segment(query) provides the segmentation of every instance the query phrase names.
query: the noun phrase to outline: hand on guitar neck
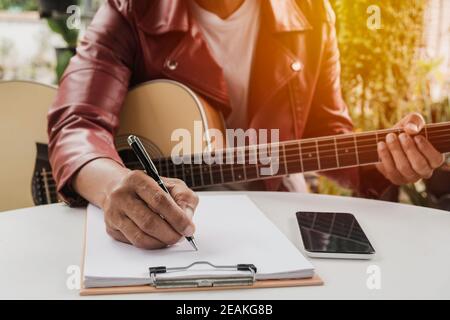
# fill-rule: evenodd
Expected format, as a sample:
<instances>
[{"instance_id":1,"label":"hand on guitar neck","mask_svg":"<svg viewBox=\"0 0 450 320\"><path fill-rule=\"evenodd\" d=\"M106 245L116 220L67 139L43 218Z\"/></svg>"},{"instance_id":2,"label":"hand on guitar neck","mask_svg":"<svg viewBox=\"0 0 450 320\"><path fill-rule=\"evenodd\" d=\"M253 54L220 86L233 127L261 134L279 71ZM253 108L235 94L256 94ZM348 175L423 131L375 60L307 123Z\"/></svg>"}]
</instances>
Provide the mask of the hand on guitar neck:
<instances>
[{"instance_id":1,"label":"hand on guitar neck","mask_svg":"<svg viewBox=\"0 0 450 320\"><path fill-rule=\"evenodd\" d=\"M74 186L77 192L90 202L104 209L106 229L109 235L119 241L132 244L137 247L145 249L159 249L175 244L186 236L193 236L195 228L192 219L199 198L181 180L165 178L164 182L170 193L170 196L164 192L154 180L141 171L132 171L123 167L111 159L97 159L85 165L77 175L74 181Z\"/></svg>"},{"instance_id":2,"label":"hand on guitar neck","mask_svg":"<svg viewBox=\"0 0 450 320\"><path fill-rule=\"evenodd\" d=\"M438 151L433 146L424 136L418 134L422 131L425 126L425 122L422 116L417 113L412 113L401 120L394 128L403 128L405 132L398 135L391 133L386 136L386 142L380 142L378 145L378 151L381 162L376 165L377 169L390 181L396 185L401 185L416 182L422 178L427 179L431 177L434 170L440 167L444 164L444 156Z\"/></svg>"}]
</instances>

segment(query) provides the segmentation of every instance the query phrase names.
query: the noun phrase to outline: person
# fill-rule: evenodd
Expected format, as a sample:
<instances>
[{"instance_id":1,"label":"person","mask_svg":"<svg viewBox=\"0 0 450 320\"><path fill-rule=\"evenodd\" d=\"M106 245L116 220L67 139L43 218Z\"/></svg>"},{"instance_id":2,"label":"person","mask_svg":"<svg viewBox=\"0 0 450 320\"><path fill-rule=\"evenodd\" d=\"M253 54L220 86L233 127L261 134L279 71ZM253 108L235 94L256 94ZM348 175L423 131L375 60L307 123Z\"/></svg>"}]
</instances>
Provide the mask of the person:
<instances>
[{"instance_id":1,"label":"person","mask_svg":"<svg viewBox=\"0 0 450 320\"><path fill-rule=\"evenodd\" d=\"M280 129L280 140L296 139L352 132L352 123L341 95L339 54L335 28L335 16L327 0L162 0L142 1L108 0L99 10L82 40L61 81L56 99L48 114L49 154L59 193L68 204L75 205L83 199L104 209L107 233L117 240L147 249L156 249L175 244L184 236L191 236L196 231L192 218L199 199L182 181L165 178L171 196L166 195L153 180L143 173L125 168L114 147L113 139L119 125L119 113L128 88L153 79L166 78L182 82L220 109L229 128ZM417 135L424 125L424 119L413 112L396 125L405 129L406 133L388 135L386 141L379 143L380 164L372 166L329 171L326 175L368 197L379 197L390 184L399 185L430 177L434 169L443 164L443 157L423 136ZM263 183L265 190L301 190L301 180L294 176L285 180L275 179Z\"/></svg>"}]
</instances>

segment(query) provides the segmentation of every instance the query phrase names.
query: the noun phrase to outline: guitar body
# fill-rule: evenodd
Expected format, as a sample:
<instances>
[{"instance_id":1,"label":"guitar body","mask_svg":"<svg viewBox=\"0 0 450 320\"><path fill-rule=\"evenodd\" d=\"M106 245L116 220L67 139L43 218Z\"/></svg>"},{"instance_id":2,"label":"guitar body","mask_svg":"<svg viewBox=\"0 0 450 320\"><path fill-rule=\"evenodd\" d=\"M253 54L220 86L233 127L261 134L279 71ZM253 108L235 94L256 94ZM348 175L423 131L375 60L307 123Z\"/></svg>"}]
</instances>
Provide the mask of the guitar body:
<instances>
[{"instance_id":1,"label":"guitar body","mask_svg":"<svg viewBox=\"0 0 450 320\"><path fill-rule=\"evenodd\" d=\"M0 115L2 122L0 129L0 142L9 151L2 154L2 166L0 166L0 211L56 202L55 184L51 176L51 169L48 162L47 147L48 140L47 131L47 113L55 98L57 88L32 82L13 81L0 83ZM115 141L116 147L126 164L128 156L131 162L135 161L129 150L126 139L130 133L140 137L151 156L157 158L170 155L172 148L178 142L170 140L173 130L184 128L194 137L194 125L196 121L202 124L203 133L212 128L225 131L222 116L204 100L182 84L168 80L156 80L141 85L131 90L125 100L120 119L120 129ZM204 139L202 148L212 148L209 139ZM191 139L193 148L194 139Z\"/></svg>"},{"instance_id":2,"label":"guitar body","mask_svg":"<svg viewBox=\"0 0 450 320\"><path fill-rule=\"evenodd\" d=\"M157 158L162 157L169 157L173 148L178 142L171 139L173 132L180 129L185 129L191 135L191 150L194 150L195 123L201 124L203 133L213 128L225 132L225 126L222 116L202 98L187 87L177 82L169 80L154 80L138 86L130 91L126 98L120 117L120 128L115 140L117 151L130 150L126 139L131 134L139 136L151 157ZM212 144L209 138L202 140L202 148L212 148Z\"/></svg>"},{"instance_id":3,"label":"guitar body","mask_svg":"<svg viewBox=\"0 0 450 320\"><path fill-rule=\"evenodd\" d=\"M1 121L0 132L0 144L4 147L1 154L0 179L0 211L31 206L34 205L31 189L31 184L37 153L36 143L46 144L48 140L46 128L48 109L54 99L56 91L55 87L29 82L13 81L13 82L0 82L0 117Z\"/></svg>"}]
</instances>

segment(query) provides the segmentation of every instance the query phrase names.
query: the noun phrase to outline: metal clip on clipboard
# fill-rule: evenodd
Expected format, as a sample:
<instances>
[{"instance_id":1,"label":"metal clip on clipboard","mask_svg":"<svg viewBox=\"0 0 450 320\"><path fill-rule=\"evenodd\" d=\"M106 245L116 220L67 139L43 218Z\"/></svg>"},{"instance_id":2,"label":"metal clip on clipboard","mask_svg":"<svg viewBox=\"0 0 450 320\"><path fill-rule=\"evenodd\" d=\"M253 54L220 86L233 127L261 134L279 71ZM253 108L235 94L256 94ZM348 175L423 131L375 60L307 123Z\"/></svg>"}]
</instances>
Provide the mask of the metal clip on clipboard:
<instances>
[{"instance_id":1,"label":"metal clip on clipboard","mask_svg":"<svg viewBox=\"0 0 450 320\"><path fill-rule=\"evenodd\" d=\"M152 281L153 286L157 288L175 288L208 287L237 286L250 286L254 284L256 280L256 276L257 268L252 264L242 264L227 266L215 265L206 261L199 261L184 267L176 267L168 268L164 266L152 267L149 268L150 277ZM209 276L194 278L166 278L158 277L158 275L169 272L186 271L197 265L207 265L217 270L224 271L246 271L248 274L239 274L227 278L218 276Z\"/></svg>"}]
</instances>

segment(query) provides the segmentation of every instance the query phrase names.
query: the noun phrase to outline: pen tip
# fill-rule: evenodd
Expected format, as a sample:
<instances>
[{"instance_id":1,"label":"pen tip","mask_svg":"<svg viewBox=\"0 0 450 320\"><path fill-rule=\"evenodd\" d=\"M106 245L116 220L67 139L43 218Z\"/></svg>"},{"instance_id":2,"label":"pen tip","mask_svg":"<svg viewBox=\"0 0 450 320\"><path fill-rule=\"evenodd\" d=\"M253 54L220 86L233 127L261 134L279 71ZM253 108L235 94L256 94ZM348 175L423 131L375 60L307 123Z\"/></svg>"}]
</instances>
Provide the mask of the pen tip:
<instances>
[{"instance_id":1,"label":"pen tip","mask_svg":"<svg viewBox=\"0 0 450 320\"><path fill-rule=\"evenodd\" d=\"M194 238L192 237L190 237L189 241L194 249L196 250L194 251L198 251L198 247L196 243Z\"/></svg>"}]
</instances>

